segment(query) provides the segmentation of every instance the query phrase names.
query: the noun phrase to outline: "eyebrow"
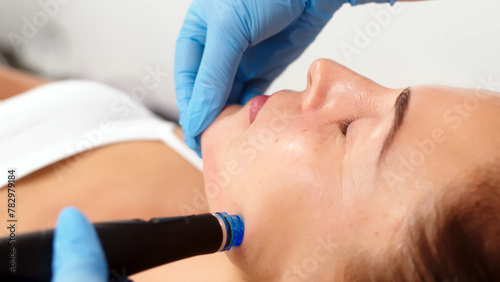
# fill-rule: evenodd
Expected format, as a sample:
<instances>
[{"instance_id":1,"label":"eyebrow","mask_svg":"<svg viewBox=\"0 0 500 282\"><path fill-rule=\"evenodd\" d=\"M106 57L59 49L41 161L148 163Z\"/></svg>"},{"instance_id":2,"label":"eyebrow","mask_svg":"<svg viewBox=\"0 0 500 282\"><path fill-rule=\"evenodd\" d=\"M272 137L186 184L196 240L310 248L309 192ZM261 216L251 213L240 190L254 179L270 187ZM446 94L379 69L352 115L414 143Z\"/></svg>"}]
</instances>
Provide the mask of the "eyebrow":
<instances>
[{"instance_id":1,"label":"eyebrow","mask_svg":"<svg viewBox=\"0 0 500 282\"><path fill-rule=\"evenodd\" d=\"M412 88L408 87L400 94L396 100L395 105L395 116L392 127L385 140L383 146L379 155L378 162L380 164L384 157L386 153L392 144L394 140L396 135L400 128L403 122L407 110L411 95L411 89Z\"/></svg>"}]
</instances>

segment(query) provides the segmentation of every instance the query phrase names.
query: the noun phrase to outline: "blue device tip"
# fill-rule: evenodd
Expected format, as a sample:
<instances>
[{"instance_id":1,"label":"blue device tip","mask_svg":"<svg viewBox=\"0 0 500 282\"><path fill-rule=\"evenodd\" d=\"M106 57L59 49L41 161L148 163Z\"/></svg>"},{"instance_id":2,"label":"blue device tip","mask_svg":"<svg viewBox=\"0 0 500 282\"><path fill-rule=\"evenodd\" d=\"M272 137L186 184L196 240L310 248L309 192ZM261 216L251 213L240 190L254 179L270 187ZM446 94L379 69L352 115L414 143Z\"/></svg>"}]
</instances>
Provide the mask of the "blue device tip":
<instances>
[{"instance_id":1,"label":"blue device tip","mask_svg":"<svg viewBox=\"0 0 500 282\"><path fill-rule=\"evenodd\" d=\"M233 219L233 222L234 224L232 228L233 232L233 237L232 244L233 242L235 247L240 246L243 238L244 232L244 223L242 217L239 215L231 215L233 216L229 216Z\"/></svg>"},{"instance_id":2,"label":"blue device tip","mask_svg":"<svg viewBox=\"0 0 500 282\"><path fill-rule=\"evenodd\" d=\"M237 247L240 246L244 235L244 223L242 217L239 215L228 215L227 213L223 212L218 214L225 218L227 234L229 241L226 245L222 251L230 250L233 246Z\"/></svg>"}]
</instances>

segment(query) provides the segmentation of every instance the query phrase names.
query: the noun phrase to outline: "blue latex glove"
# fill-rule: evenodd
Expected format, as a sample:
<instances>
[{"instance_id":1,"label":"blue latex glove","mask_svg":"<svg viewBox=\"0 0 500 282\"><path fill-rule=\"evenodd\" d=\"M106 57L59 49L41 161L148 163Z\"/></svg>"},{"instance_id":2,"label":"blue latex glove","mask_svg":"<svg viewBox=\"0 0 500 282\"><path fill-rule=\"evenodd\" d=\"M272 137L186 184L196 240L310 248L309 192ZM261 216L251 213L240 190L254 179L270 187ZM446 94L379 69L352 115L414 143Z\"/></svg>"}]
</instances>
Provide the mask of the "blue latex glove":
<instances>
[{"instance_id":1,"label":"blue latex glove","mask_svg":"<svg viewBox=\"0 0 500 282\"><path fill-rule=\"evenodd\" d=\"M274 79L294 60L298 57L315 38L332 16L346 1L340 0L194 0L190 7L177 41L175 59L175 80L177 95L177 105L180 111L180 122L187 145L201 156L200 135L216 118L226 103L232 104L237 103L244 104L253 97L263 93ZM353 5L369 2L387 2L391 0L348 0Z\"/></svg>"},{"instance_id":2,"label":"blue latex glove","mask_svg":"<svg viewBox=\"0 0 500 282\"><path fill-rule=\"evenodd\" d=\"M93 226L87 220L77 209L69 207L63 210L60 214L54 236L52 267L53 276L51 281L62 282L69 282L108 281L108 268L103 250L96 232Z\"/></svg>"}]
</instances>

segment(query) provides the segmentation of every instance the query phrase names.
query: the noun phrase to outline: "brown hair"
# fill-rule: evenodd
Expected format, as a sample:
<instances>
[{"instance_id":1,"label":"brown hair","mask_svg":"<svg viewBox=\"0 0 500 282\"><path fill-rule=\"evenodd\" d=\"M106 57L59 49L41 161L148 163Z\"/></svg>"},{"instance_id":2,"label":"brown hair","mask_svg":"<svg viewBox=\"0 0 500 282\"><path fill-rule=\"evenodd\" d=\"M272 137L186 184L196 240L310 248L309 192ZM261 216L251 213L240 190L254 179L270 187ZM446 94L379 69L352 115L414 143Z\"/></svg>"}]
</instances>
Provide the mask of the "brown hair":
<instances>
[{"instance_id":1,"label":"brown hair","mask_svg":"<svg viewBox=\"0 0 500 282\"><path fill-rule=\"evenodd\" d=\"M394 242L390 243L391 248L376 258L370 258L366 252L362 254L351 257L346 265L344 272L346 281L437 281L441 282L480 281L500 281L500 192L499 169L495 169L495 174L483 172L473 174L468 185L453 185L446 189L440 196L433 199L427 199L425 205L431 205L432 209L416 209L411 216L411 220L406 222L403 243L398 247Z\"/></svg>"}]
</instances>

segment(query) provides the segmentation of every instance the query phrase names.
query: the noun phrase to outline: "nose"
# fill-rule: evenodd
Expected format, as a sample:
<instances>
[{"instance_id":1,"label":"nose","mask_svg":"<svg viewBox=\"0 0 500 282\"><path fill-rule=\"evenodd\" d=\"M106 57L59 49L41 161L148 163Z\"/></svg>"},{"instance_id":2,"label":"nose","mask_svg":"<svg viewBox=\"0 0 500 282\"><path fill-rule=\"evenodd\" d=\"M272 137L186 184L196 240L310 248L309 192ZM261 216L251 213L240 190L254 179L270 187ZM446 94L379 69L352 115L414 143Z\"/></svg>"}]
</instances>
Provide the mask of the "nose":
<instances>
[{"instance_id":1,"label":"nose","mask_svg":"<svg viewBox=\"0 0 500 282\"><path fill-rule=\"evenodd\" d=\"M380 85L336 62L326 59L320 59L313 62L309 68L308 77L308 83L301 106L303 112L327 111L331 115L337 115L339 119L344 119L346 115L358 118L378 112L389 106L392 107L395 98L391 96L394 91Z\"/></svg>"}]
</instances>

